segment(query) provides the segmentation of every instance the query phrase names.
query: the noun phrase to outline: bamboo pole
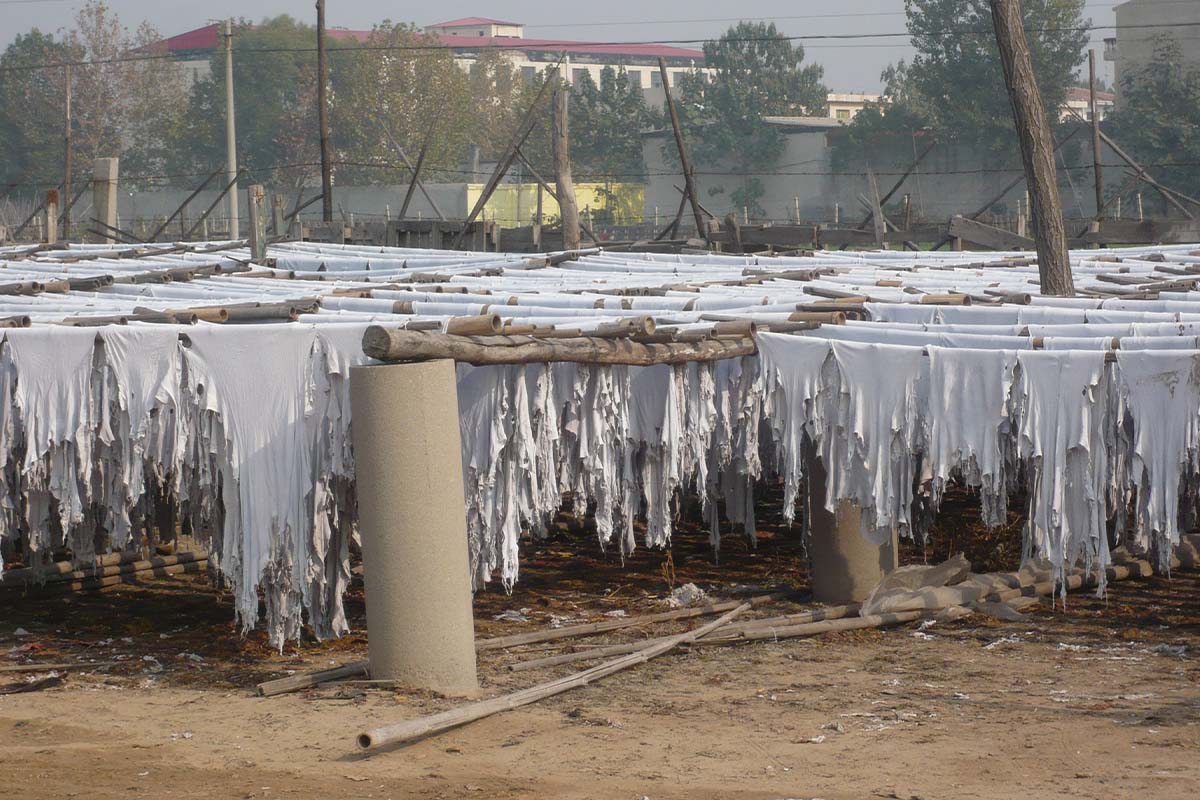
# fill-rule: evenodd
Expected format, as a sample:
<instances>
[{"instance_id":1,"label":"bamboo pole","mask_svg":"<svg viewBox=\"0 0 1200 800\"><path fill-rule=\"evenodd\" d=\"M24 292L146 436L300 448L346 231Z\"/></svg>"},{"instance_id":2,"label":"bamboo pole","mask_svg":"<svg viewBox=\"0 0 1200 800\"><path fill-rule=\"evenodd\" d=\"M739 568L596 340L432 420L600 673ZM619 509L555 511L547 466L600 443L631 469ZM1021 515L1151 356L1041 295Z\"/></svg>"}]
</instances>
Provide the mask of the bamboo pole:
<instances>
[{"instance_id":1,"label":"bamboo pole","mask_svg":"<svg viewBox=\"0 0 1200 800\"><path fill-rule=\"evenodd\" d=\"M268 697L312 687L322 683L350 678L354 678L368 674L369 662L365 660L347 663L341 666L315 672L289 676L259 683L256 688L258 696Z\"/></svg>"},{"instance_id":2,"label":"bamboo pole","mask_svg":"<svg viewBox=\"0 0 1200 800\"><path fill-rule=\"evenodd\" d=\"M436 333L418 332L372 325L363 334L363 351L369 357L385 361L411 361L447 358L478 365L559 362L638 365L671 364L716 360L757 354L754 338L710 340L696 343L648 344L590 336L549 340L529 336L507 347L495 347L479 343L469 338Z\"/></svg>"},{"instance_id":3,"label":"bamboo pole","mask_svg":"<svg viewBox=\"0 0 1200 800\"><path fill-rule=\"evenodd\" d=\"M752 608L780 599L785 595L779 593L755 596L747 601L727 601L718 603L707 603L698 606L621 619L612 619L595 622L479 640L476 644L477 651L484 651L593 635L633 627L723 613L738 607L744 602L748 602Z\"/></svg>"},{"instance_id":4,"label":"bamboo pole","mask_svg":"<svg viewBox=\"0 0 1200 800\"><path fill-rule=\"evenodd\" d=\"M524 661L509 665L509 671L524 671L563 664L583 660L591 660L629 653L645 647L649 644L664 640L670 637L656 637L656 638L596 647L569 653ZM759 620L752 620L723 628L730 631L752 630L767 625L795 625L843 618L859 612L860 604L854 603Z\"/></svg>"},{"instance_id":5,"label":"bamboo pole","mask_svg":"<svg viewBox=\"0 0 1200 800\"><path fill-rule=\"evenodd\" d=\"M564 678L506 695L426 717L364 731L357 736L357 743L363 750L374 750L389 745L398 745L436 734L505 711L513 709L584 686L594 681L652 659L720 628L749 608L750 603L744 603L714 621L690 631L672 637L638 651Z\"/></svg>"}]
</instances>

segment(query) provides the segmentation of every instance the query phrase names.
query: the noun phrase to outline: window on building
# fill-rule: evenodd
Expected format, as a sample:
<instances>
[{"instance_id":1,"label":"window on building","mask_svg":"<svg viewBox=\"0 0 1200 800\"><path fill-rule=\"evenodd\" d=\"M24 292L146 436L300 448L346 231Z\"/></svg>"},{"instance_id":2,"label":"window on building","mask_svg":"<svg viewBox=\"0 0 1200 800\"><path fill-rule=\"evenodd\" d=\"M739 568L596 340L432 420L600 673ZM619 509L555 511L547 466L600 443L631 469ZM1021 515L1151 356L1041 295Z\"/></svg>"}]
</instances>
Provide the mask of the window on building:
<instances>
[{"instance_id":1,"label":"window on building","mask_svg":"<svg viewBox=\"0 0 1200 800\"><path fill-rule=\"evenodd\" d=\"M642 70L630 69L626 73L628 84L631 90L636 92L640 92L642 88Z\"/></svg>"},{"instance_id":2,"label":"window on building","mask_svg":"<svg viewBox=\"0 0 1200 800\"><path fill-rule=\"evenodd\" d=\"M843 109L836 109L835 114L835 118L839 120L849 120L851 117L850 110L842 108Z\"/></svg>"},{"instance_id":3,"label":"window on building","mask_svg":"<svg viewBox=\"0 0 1200 800\"><path fill-rule=\"evenodd\" d=\"M537 70L534 66L521 66L521 75L523 83L527 86L531 86L535 82Z\"/></svg>"},{"instance_id":4,"label":"window on building","mask_svg":"<svg viewBox=\"0 0 1200 800\"><path fill-rule=\"evenodd\" d=\"M650 72L651 80L651 88L662 88L661 73L656 70Z\"/></svg>"},{"instance_id":5,"label":"window on building","mask_svg":"<svg viewBox=\"0 0 1200 800\"><path fill-rule=\"evenodd\" d=\"M674 71L669 73L670 82L671 86L676 87L678 86L680 77L683 74L682 71Z\"/></svg>"},{"instance_id":6,"label":"window on building","mask_svg":"<svg viewBox=\"0 0 1200 800\"><path fill-rule=\"evenodd\" d=\"M588 74L588 70L584 68L573 68L572 71L571 81L572 85L579 85L583 78Z\"/></svg>"}]
</instances>

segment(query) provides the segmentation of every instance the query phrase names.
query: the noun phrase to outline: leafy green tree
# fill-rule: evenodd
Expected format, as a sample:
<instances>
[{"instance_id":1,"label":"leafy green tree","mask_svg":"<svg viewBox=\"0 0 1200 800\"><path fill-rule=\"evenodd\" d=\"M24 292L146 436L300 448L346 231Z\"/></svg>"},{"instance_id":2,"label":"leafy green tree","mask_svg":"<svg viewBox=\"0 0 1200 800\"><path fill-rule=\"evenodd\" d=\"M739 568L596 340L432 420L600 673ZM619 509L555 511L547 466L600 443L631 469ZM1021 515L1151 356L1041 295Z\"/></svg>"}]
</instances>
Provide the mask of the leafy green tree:
<instances>
[{"instance_id":1,"label":"leafy green tree","mask_svg":"<svg viewBox=\"0 0 1200 800\"><path fill-rule=\"evenodd\" d=\"M430 40L411 25L387 21L375 27L361 51L342 53L334 69L332 100L334 138L339 158L354 164L389 164L387 168L349 166L339 171L342 181L356 183L405 183L409 178L390 140L389 133L414 162L431 125L434 131L424 167L436 178L439 170L455 170L464 155L471 132L471 118L475 110L470 100L470 77L461 70L447 51L411 49L430 44ZM485 98L479 104L490 105Z\"/></svg>"},{"instance_id":2,"label":"leafy green tree","mask_svg":"<svg viewBox=\"0 0 1200 800\"><path fill-rule=\"evenodd\" d=\"M182 119L184 91L181 74L169 60L155 57L160 35L146 24L131 32L108 6L97 0L89 0L80 7L69 29L56 38L35 29L17 37L0 58L0 174L9 182L53 184L61 181L66 90L65 62L73 62L71 85L73 128L73 157L80 173L87 174L95 157L120 156L125 182L138 175L161 172L165 162L164 139ZM151 57L139 59L126 58L131 52Z\"/></svg>"},{"instance_id":3,"label":"leafy green tree","mask_svg":"<svg viewBox=\"0 0 1200 800\"><path fill-rule=\"evenodd\" d=\"M988 0L906 0L907 27L917 53L909 63L900 62L883 73L885 91L881 103L857 115L839 146L839 160L863 155L884 136L928 127L944 138L979 143L998 155L1015 157L1017 146L1011 110L994 37ZM1081 16L1085 0L1024 0L1022 5L1035 74L1047 110L1062 107L1069 87L1076 82L1075 72L1084 56L1090 22Z\"/></svg>"},{"instance_id":4,"label":"leafy green tree","mask_svg":"<svg viewBox=\"0 0 1200 800\"><path fill-rule=\"evenodd\" d=\"M35 28L28 33L19 35L0 56L0 182L16 190L29 188L36 183L55 184L61 180L63 108L65 93L63 69L32 68L49 63L60 63L69 59L70 49L65 43Z\"/></svg>"},{"instance_id":5,"label":"leafy green tree","mask_svg":"<svg viewBox=\"0 0 1200 800\"><path fill-rule=\"evenodd\" d=\"M823 68L816 64L804 64L804 48L791 42L771 24L740 21L719 39L704 43L706 66L715 71L711 78L705 73L696 70L682 77L677 93L679 109L694 159L701 164L727 164L734 172L751 173L772 167L784 150L784 139L777 129L764 121L764 117L779 115L823 116L827 109L827 88L822 84ZM765 190L760 180L748 174L731 194L733 205L749 207L756 214L764 213L757 201ZM675 158L673 146L665 149L670 160Z\"/></svg>"},{"instance_id":6,"label":"leafy green tree","mask_svg":"<svg viewBox=\"0 0 1200 800\"><path fill-rule=\"evenodd\" d=\"M636 181L645 171L642 148L641 133L654 124L653 116L646 105L640 87L633 87L624 68L617 70L608 65L602 69L598 86L588 73L573 87L570 108L571 145L573 168L579 179L605 182Z\"/></svg>"},{"instance_id":7,"label":"leafy green tree","mask_svg":"<svg viewBox=\"0 0 1200 800\"><path fill-rule=\"evenodd\" d=\"M297 112L315 113L315 59L311 51L316 41L315 28L283 15L252 25L244 19L234 26L233 49L234 92L239 166L249 170L253 179L297 186L317 174L315 115L302 122ZM211 74L192 85L186 118L170 147L172 172L193 175L180 181L184 184L198 184L200 175L222 167L225 163L225 57L223 48L216 49L210 59ZM329 58L331 73L335 73L346 55L338 51ZM330 42L330 47L344 48L346 44Z\"/></svg>"},{"instance_id":8,"label":"leafy green tree","mask_svg":"<svg viewBox=\"0 0 1200 800\"><path fill-rule=\"evenodd\" d=\"M1153 165L1149 171L1165 185L1193 194L1188 188L1200 185L1200 98L1200 68L1187 68L1178 41L1164 36L1157 45L1153 59L1143 67L1122 76L1121 107L1105 122L1112 136L1140 163Z\"/></svg>"}]
</instances>

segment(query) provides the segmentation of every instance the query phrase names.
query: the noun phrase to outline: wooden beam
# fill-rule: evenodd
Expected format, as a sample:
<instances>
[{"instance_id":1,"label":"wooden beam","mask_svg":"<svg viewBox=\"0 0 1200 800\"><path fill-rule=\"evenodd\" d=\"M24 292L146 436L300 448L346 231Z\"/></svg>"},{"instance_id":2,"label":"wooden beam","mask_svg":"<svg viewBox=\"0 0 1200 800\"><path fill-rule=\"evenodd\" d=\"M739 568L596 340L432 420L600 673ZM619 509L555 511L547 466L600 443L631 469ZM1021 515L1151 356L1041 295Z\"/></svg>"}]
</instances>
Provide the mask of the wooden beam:
<instances>
[{"instance_id":1,"label":"wooden beam","mask_svg":"<svg viewBox=\"0 0 1200 800\"><path fill-rule=\"evenodd\" d=\"M529 136L537 120L537 113L542 101L551 85L561 81L558 72L565 56L561 56L553 69L553 77L547 76L526 112L525 118L514 133L503 154L475 204L451 245L451 249L457 249L471 228L473 222L483 209L515 158L516 152Z\"/></svg>"},{"instance_id":2,"label":"wooden beam","mask_svg":"<svg viewBox=\"0 0 1200 800\"><path fill-rule=\"evenodd\" d=\"M1035 241L1027 237L1023 237L1009 231L960 216L955 216L950 219L949 234L952 238L958 238L979 246L997 250L1033 250L1036 245Z\"/></svg>"},{"instance_id":3,"label":"wooden beam","mask_svg":"<svg viewBox=\"0 0 1200 800\"><path fill-rule=\"evenodd\" d=\"M1037 252L1041 294L1053 296L1074 296L1074 289L1067 247L1066 234L1056 177L1055 150L1046 112L1034 72L1019 0L990 0L991 14L1003 72L1014 116L1031 203L1032 221Z\"/></svg>"},{"instance_id":4,"label":"wooden beam","mask_svg":"<svg viewBox=\"0 0 1200 800\"><path fill-rule=\"evenodd\" d=\"M407 212L416 187L421 186L423 194L429 199L428 195L420 181L420 176L427 153L434 131L436 123L440 115L435 113L431 121L419 151L416 163L411 169L411 179L399 212L399 218L403 219L407 216ZM398 151L403 152L401 148L392 140ZM435 207L440 217L442 213Z\"/></svg>"},{"instance_id":5,"label":"wooden beam","mask_svg":"<svg viewBox=\"0 0 1200 800\"><path fill-rule=\"evenodd\" d=\"M685 144L680 120L671 94L669 78L664 59L659 57L658 62L665 102L670 118L685 183L687 197L691 204L698 235L707 242L709 238L707 226L704 220L695 187L694 172Z\"/></svg>"},{"instance_id":6,"label":"wooden beam","mask_svg":"<svg viewBox=\"0 0 1200 800\"><path fill-rule=\"evenodd\" d=\"M525 336L504 337L513 343L502 346L481 343L472 337L426 332L417 332L375 325L366 328L363 338L364 353L369 357L385 361L417 361L448 358L477 365L561 362L636 365L643 366L717 360L756 354L757 348L753 337L736 337L681 344L645 344L625 339L611 339L588 336L554 339Z\"/></svg>"},{"instance_id":7,"label":"wooden beam","mask_svg":"<svg viewBox=\"0 0 1200 800\"><path fill-rule=\"evenodd\" d=\"M521 149L518 147L516 153L517 157L529 172L541 189L547 192L554 197L556 202L560 202L557 190L549 185L527 158ZM583 220L579 220L580 227L584 234L595 243L599 242L592 230ZM541 211L537 212L538 221L534 224L540 224ZM539 209L540 209L540 194L539 196Z\"/></svg>"}]
</instances>

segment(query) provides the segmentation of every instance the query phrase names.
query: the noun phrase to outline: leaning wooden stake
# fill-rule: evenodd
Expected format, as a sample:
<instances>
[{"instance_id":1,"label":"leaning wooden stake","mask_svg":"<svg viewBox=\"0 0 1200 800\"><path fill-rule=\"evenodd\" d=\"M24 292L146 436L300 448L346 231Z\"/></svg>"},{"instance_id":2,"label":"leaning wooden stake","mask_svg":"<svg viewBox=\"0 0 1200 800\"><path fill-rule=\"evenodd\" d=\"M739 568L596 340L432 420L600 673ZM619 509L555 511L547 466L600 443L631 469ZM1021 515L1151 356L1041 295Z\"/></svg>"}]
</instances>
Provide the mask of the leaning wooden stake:
<instances>
[{"instance_id":1,"label":"leaning wooden stake","mask_svg":"<svg viewBox=\"0 0 1200 800\"><path fill-rule=\"evenodd\" d=\"M669 78L664 59L660 57L658 61L664 95L664 102L668 111L684 178L687 197L691 204L698 235L708 242L709 238L708 227L701 210L694 182L694 171L684 141L682 128L671 92Z\"/></svg>"},{"instance_id":2,"label":"leaning wooden stake","mask_svg":"<svg viewBox=\"0 0 1200 800\"><path fill-rule=\"evenodd\" d=\"M596 680L648 661L720 628L749 608L750 603L743 603L717 620L632 653L570 676L506 695L427 717L386 726L362 732L357 737L358 747L368 750L415 741L501 712L513 709L584 686Z\"/></svg>"},{"instance_id":3,"label":"leaning wooden stake","mask_svg":"<svg viewBox=\"0 0 1200 800\"><path fill-rule=\"evenodd\" d=\"M1019 0L990 0L993 23L1005 80L1013 110L1031 202L1032 217L1039 269L1041 294L1052 296L1074 296L1074 288L1068 254L1065 228L1056 177L1053 142L1043 101L1035 78Z\"/></svg>"}]
</instances>

